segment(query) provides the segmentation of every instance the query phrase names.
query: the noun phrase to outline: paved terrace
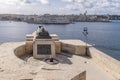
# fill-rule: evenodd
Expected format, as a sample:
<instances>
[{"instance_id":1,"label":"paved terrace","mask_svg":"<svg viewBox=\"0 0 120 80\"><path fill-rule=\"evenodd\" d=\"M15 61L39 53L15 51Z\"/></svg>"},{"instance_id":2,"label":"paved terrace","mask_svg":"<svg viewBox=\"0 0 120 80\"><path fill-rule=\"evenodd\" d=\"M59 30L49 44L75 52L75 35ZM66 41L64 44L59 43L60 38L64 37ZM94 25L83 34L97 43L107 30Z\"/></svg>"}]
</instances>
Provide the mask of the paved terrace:
<instances>
[{"instance_id":1,"label":"paved terrace","mask_svg":"<svg viewBox=\"0 0 120 80\"><path fill-rule=\"evenodd\" d=\"M115 78L111 76L108 72L104 71L101 67L96 64L97 63L92 62L92 59L79 56L75 55L72 55L64 53L57 55L57 59L61 62L58 64L54 65L50 65L46 63L43 61L35 59L31 56L28 56L20 58L16 57L14 53L14 49L22 44L26 44L23 42L13 42L11 43L5 43L1 45L0 46L0 80L68 80L72 77L86 70L86 80L116 80Z\"/></svg>"}]
</instances>

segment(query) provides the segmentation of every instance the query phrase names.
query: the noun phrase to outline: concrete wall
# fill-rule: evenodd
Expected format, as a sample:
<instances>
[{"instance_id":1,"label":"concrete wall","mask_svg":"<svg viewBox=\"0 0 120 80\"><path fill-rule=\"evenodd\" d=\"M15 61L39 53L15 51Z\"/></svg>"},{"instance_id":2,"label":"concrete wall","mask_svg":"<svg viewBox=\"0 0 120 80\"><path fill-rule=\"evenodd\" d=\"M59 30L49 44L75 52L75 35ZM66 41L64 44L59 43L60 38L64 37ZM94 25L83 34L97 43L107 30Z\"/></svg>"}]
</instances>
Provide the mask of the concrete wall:
<instances>
[{"instance_id":1,"label":"concrete wall","mask_svg":"<svg viewBox=\"0 0 120 80\"><path fill-rule=\"evenodd\" d=\"M86 80L86 71L83 72L79 74L70 80Z\"/></svg>"},{"instance_id":2,"label":"concrete wall","mask_svg":"<svg viewBox=\"0 0 120 80\"><path fill-rule=\"evenodd\" d=\"M120 61L116 60L113 58L98 50L92 47L90 49L89 47L90 56L93 58L90 58L94 60L92 61L94 61L99 65L106 71L112 75L118 80L120 80Z\"/></svg>"}]
</instances>

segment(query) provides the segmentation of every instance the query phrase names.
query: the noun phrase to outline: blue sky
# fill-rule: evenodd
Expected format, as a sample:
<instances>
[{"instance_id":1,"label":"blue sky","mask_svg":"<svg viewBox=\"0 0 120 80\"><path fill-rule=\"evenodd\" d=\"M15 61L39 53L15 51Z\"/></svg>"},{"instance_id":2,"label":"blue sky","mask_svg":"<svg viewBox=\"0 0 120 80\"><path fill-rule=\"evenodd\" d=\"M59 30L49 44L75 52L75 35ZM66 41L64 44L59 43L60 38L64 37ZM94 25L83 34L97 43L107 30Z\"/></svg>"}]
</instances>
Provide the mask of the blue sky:
<instances>
[{"instance_id":1,"label":"blue sky","mask_svg":"<svg viewBox=\"0 0 120 80\"><path fill-rule=\"evenodd\" d=\"M119 14L120 16L120 0L0 0L0 14L44 14L48 13L53 14L77 14L84 13L87 9L88 13L89 14Z\"/></svg>"}]
</instances>

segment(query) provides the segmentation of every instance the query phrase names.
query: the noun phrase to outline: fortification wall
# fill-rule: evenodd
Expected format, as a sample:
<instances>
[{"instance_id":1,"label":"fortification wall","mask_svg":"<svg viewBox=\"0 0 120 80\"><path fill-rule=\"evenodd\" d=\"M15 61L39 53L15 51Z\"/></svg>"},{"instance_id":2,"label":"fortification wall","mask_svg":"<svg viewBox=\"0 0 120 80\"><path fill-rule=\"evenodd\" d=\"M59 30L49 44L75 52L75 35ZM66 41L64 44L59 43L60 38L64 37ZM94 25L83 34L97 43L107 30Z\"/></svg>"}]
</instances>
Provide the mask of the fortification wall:
<instances>
[{"instance_id":1,"label":"fortification wall","mask_svg":"<svg viewBox=\"0 0 120 80\"><path fill-rule=\"evenodd\" d=\"M70 80L86 80L86 71L83 72L77 75L73 78Z\"/></svg>"},{"instance_id":2,"label":"fortification wall","mask_svg":"<svg viewBox=\"0 0 120 80\"><path fill-rule=\"evenodd\" d=\"M89 47L89 55L90 55L92 60L102 67L102 68L113 76L118 80L120 80L120 61L117 60L109 56L105 53L102 52L98 50L93 47ZM81 40L61 40L57 42L56 43L56 53L58 50L58 53L61 53L61 50L67 50L67 51L72 53L73 52L75 53L73 54L85 55L85 43L80 41ZM17 52L17 56L20 56L24 54L32 52L32 48L33 42L30 40L31 41L27 40L26 43L26 45L22 45L18 47L15 51L16 54ZM72 52L71 50L72 47Z\"/></svg>"},{"instance_id":3,"label":"fortification wall","mask_svg":"<svg viewBox=\"0 0 120 80\"><path fill-rule=\"evenodd\" d=\"M22 55L26 54L26 50L25 49L26 45L24 44L23 44L19 46L14 50L14 52L17 57L21 57Z\"/></svg>"},{"instance_id":4,"label":"fortification wall","mask_svg":"<svg viewBox=\"0 0 120 80\"><path fill-rule=\"evenodd\" d=\"M90 49L89 47L89 52L92 60L102 67L103 69L112 75L118 80L120 80L120 61L117 60L107 55L107 54L100 51L92 47Z\"/></svg>"},{"instance_id":5,"label":"fortification wall","mask_svg":"<svg viewBox=\"0 0 120 80\"><path fill-rule=\"evenodd\" d=\"M80 40L60 40L61 42L61 49L63 52L70 53L82 56L85 56L86 46L85 42L84 42ZM88 49L91 45L88 44Z\"/></svg>"}]
</instances>

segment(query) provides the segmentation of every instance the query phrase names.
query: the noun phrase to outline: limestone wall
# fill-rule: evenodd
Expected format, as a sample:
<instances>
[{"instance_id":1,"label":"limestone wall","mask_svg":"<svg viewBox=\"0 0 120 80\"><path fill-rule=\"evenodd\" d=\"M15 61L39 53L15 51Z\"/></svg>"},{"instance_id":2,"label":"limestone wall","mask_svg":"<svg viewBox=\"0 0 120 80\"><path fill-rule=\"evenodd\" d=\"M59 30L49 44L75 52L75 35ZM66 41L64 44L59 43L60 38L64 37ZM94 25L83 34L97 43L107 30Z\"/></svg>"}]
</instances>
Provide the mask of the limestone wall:
<instances>
[{"instance_id":1,"label":"limestone wall","mask_svg":"<svg viewBox=\"0 0 120 80\"><path fill-rule=\"evenodd\" d=\"M61 42L59 41L55 41L55 52L57 53L61 53Z\"/></svg>"},{"instance_id":2,"label":"limestone wall","mask_svg":"<svg viewBox=\"0 0 120 80\"><path fill-rule=\"evenodd\" d=\"M15 55L18 57L22 56L22 55L26 54L25 45L25 44L20 45L22 46L17 47L14 51Z\"/></svg>"},{"instance_id":3,"label":"limestone wall","mask_svg":"<svg viewBox=\"0 0 120 80\"><path fill-rule=\"evenodd\" d=\"M60 40L61 42L61 50L64 52L66 52L79 55L84 56L85 54L86 46L85 42L84 42L80 40ZM89 48L91 45L88 45Z\"/></svg>"},{"instance_id":4,"label":"limestone wall","mask_svg":"<svg viewBox=\"0 0 120 80\"><path fill-rule=\"evenodd\" d=\"M27 36L26 34L26 43L25 47L26 53L32 53L33 51L33 40L34 36L32 34L28 34Z\"/></svg>"},{"instance_id":5,"label":"limestone wall","mask_svg":"<svg viewBox=\"0 0 120 80\"><path fill-rule=\"evenodd\" d=\"M102 68L113 76L118 80L120 80L120 61L117 60L113 58L98 50L93 47L89 47L89 55L90 55L92 60L102 67ZM66 50L70 53L76 53L74 54L84 55L85 51L85 43L79 40L59 40L61 41L56 41L56 45L55 46L59 54L61 52L61 48L63 50ZM25 44L23 44L15 49L14 51L16 55L17 56L21 56L27 53L28 53L32 52L33 48L32 49L33 41L29 40L27 40ZM85 80L85 76L82 77L84 78L78 79L82 76L81 75L80 73L77 77L76 75L73 79L70 80ZM85 74L87 73L83 73L83 75Z\"/></svg>"},{"instance_id":6,"label":"limestone wall","mask_svg":"<svg viewBox=\"0 0 120 80\"><path fill-rule=\"evenodd\" d=\"M25 47L26 53L33 53L33 41L26 41L26 43Z\"/></svg>"},{"instance_id":7,"label":"limestone wall","mask_svg":"<svg viewBox=\"0 0 120 80\"><path fill-rule=\"evenodd\" d=\"M70 80L86 80L86 71L83 72L79 74Z\"/></svg>"},{"instance_id":8,"label":"limestone wall","mask_svg":"<svg viewBox=\"0 0 120 80\"><path fill-rule=\"evenodd\" d=\"M118 61L113 58L98 50L92 47L90 48L89 49L90 54L92 60L93 58L93 62L94 61L99 65L106 71L112 75L118 80L120 80L120 61Z\"/></svg>"}]
</instances>

